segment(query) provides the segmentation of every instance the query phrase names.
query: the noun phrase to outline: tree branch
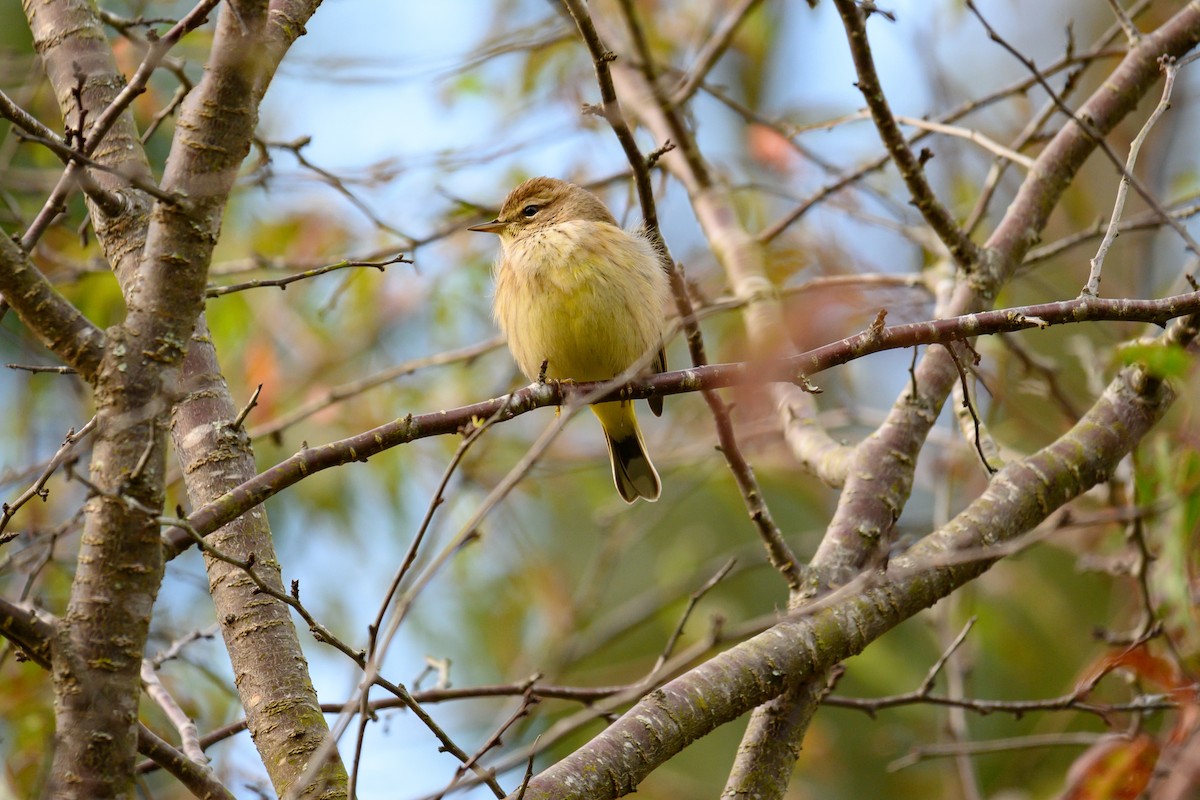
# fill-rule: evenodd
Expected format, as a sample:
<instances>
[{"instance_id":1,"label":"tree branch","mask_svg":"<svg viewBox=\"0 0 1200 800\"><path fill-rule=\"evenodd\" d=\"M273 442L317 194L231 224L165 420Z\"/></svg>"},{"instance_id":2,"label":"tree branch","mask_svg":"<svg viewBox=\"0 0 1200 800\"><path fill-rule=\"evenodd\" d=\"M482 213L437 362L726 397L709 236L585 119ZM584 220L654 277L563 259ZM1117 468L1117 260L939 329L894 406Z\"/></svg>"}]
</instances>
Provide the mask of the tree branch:
<instances>
[{"instance_id":1,"label":"tree branch","mask_svg":"<svg viewBox=\"0 0 1200 800\"><path fill-rule=\"evenodd\" d=\"M711 365L671 372L629 382L557 383L532 384L509 395L453 409L416 416L410 415L346 439L303 450L196 509L187 519L192 528L203 536L232 521L279 492L318 471L366 459L388 449L422 438L458 433L494 415L502 422L541 407L564 405L583 395L593 402L623 398L642 398L769 382L805 383L807 378L829 368L877 352L959 340L987 334L1087 321L1112 320L1162 323L1200 310L1200 291L1159 300L1109 300L1086 298L889 327L879 327L786 359ZM191 536L174 528L166 533L167 558L173 558L191 545Z\"/></svg>"},{"instance_id":2,"label":"tree branch","mask_svg":"<svg viewBox=\"0 0 1200 800\"><path fill-rule=\"evenodd\" d=\"M125 85L97 114L89 114L91 126L84 137L80 152L91 157L120 120L116 141L110 140L110 155L120 153L114 160L105 159L105 163L118 168L128 177L149 177L149 169L141 147L121 148L120 141L126 138L134 140L132 119L125 113L133 100L144 91L150 77L169 51L184 35L205 22L208 14L220 0L201 0L191 11L153 44L127 85L117 73L97 16L87 4L59 3L47 7L45 21L41 21L42 12L30 3L26 7L39 52L49 49L59 56L48 59L48 72L59 96L60 107L65 111L71 106L63 90L74 85L77 63L101 64L111 78L108 86ZM71 160L55 188L21 240L22 249L29 252L63 207L83 165L77 160ZM74 30L67 50L53 34L62 29ZM94 80L101 76L97 73L86 77ZM43 37L38 32L52 34Z\"/></svg>"},{"instance_id":3,"label":"tree branch","mask_svg":"<svg viewBox=\"0 0 1200 800\"><path fill-rule=\"evenodd\" d=\"M1052 511L1102 481L1166 411L1174 397L1170 388L1137 365L1122 370L1084 419L1056 442L1000 471L986 491L955 518L876 573L872 573L805 608L796 609L775 627L713 658L648 695L586 745L531 779L525 795L528 800L606 800L630 793L646 775L699 737L859 652L879 636L986 571L999 556L988 556L990 549L1025 532ZM1184 344L1196 336L1195 319L1172 326L1165 344ZM946 556L981 549L983 553L963 562Z\"/></svg>"},{"instance_id":4,"label":"tree branch","mask_svg":"<svg viewBox=\"0 0 1200 800\"><path fill-rule=\"evenodd\" d=\"M95 381L105 342L104 334L50 284L25 253L8 237L0 234L0 292L25 325L41 343L90 383Z\"/></svg>"},{"instance_id":5,"label":"tree branch","mask_svg":"<svg viewBox=\"0 0 1200 800\"><path fill-rule=\"evenodd\" d=\"M910 149L892 113L876 72L866 31L866 17L855 0L833 0L843 22L858 76L858 87L863 94L884 144L909 190L914 204L934 232L947 248L960 268L971 271L979 260L980 255L977 247L937 198L924 173L923 160L919 160Z\"/></svg>"},{"instance_id":6,"label":"tree branch","mask_svg":"<svg viewBox=\"0 0 1200 800\"><path fill-rule=\"evenodd\" d=\"M194 303L199 311L206 291L206 277L223 215L243 158L250 150L261 99L285 54L317 7L317 0L224 3L204 79L188 94L182 106L163 188L187 195L196 211L186 216L158 203L147 235L146 262L153 265L144 281L165 304ZM345 797L348 777L336 751L317 758L330 729L318 710L316 694L288 607L265 594L234 565L206 556L210 590L253 739L276 793L282 797ZM170 430L193 506L206 504L255 475L254 455L246 432L233 424L239 413L224 377L203 315L199 316L181 370L189 393L175 405ZM211 542L222 552L243 560L252 552L256 558L255 575L278 592L283 592L280 568L266 513L240 517L218 531ZM177 274L179 253L188 254L186 280Z\"/></svg>"}]
</instances>

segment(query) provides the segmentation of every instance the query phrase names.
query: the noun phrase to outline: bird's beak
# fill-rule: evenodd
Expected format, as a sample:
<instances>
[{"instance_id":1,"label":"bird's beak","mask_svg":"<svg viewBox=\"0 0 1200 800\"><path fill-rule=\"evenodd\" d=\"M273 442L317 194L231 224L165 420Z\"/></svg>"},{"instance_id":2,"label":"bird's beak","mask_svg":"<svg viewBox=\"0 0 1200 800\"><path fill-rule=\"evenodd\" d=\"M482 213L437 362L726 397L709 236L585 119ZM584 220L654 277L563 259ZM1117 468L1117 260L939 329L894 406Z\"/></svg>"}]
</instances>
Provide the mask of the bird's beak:
<instances>
[{"instance_id":1,"label":"bird's beak","mask_svg":"<svg viewBox=\"0 0 1200 800\"><path fill-rule=\"evenodd\" d=\"M504 223L497 219L490 222L468 227L467 230L471 231L480 232L493 233L498 234L507 227L507 223Z\"/></svg>"}]
</instances>

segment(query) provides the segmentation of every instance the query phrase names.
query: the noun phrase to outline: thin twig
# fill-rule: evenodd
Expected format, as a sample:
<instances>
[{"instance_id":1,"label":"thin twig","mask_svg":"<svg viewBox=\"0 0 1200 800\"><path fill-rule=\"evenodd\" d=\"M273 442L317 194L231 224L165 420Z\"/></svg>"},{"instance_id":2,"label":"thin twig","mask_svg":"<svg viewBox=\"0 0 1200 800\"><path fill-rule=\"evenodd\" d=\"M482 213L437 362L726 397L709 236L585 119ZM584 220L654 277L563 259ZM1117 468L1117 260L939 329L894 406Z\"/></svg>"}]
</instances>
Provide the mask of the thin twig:
<instances>
[{"instance_id":1,"label":"thin twig","mask_svg":"<svg viewBox=\"0 0 1200 800\"><path fill-rule=\"evenodd\" d=\"M677 107L688 101L701 85L713 67L729 47L739 27L762 0L739 0L738 4L730 10L707 38L692 67L685 72L683 80L670 94L669 102L672 107Z\"/></svg>"},{"instance_id":2,"label":"thin twig","mask_svg":"<svg viewBox=\"0 0 1200 800\"><path fill-rule=\"evenodd\" d=\"M758 233L758 240L763 243L771 242L823 200L886 165L891 160L887 152L856 167L848 168L844 173L816 191L785 215ZM1024 93L1037 84L1036 77L1027 77L979 98L965 101L958 106L938 116L937 121L947 123L964 117L1006 98ZM1084 64L1113 54L1102 45L1082 54L1066 56L1047 67L1043 74L1052 75L1077 64ZM922 131L906 140L909 147L929 136L928 132ZM1147 6L1150 0L1142 0L1141 7Z\"/></svg>"},{"instance_id":3,"label":"thin twig","mask_svg":"<svg viewBox=\"0 0 1200 800\"><path fill-rule=\"evenodd\" d=\"M1 535L13 517L19 509L35 496L45 501L48 495L45 485L56 470L72 457L76 445L96 429L96 418L92 417L77 433L73 429L69 430L61 446L51 458L35 482L10 503L4 503L0 511L0 533ZM12 537L0 537L0 545Z\"/></svg>"},{"instance_id":4,"label":"thin twig","mask_svg":"<svg viewBox=\"0 0 1200 800\"><path fill-rule=\"evenodd\" d=\"M999 470L988 461L982 439L982 429L983 425L976 411L975 406L971 399L970 384L966 368L960 361L957 353L952 344L947 344L946 348L959 375L962 396L961 403L964 410L968 411L973 424L973 441L975 448L988 475L993 475Z\"/></svg>"},{"instance_id":5,"label":"thin twig","mask_svg":"<svg viewBox=\"0 0 1200 800\"><path fill-rule=\"evenodd\" d=\"M704 391L702 395L713 417L720 447L737 485L750 518L763 542L770 561L783 576L790 590L797 588L801 581L798 563L774 520L753 470L737 441L729 408L716 392ZM657 111L661 115L669 134L668 138L678 144L680 157L689 175L689 193L696 193L700 187L711 188L712 180L707 166L677 108L673 106L661 89L655 64L632 0L621 0L620 6L632 40L639 67ZM698 367L708 363L702 333L694 318L694 312L680 266L671 259L661 238L656 232L677 309L686 333L686 339L693 364ZM573 11L585 40L596 35L592 19L582 9L578 15Z\"/></svg>"},{"instance_id":6,"label":"thin twig","mask_svg":"<svg viewBox=\"0 0 1200 800\"><path fill-rule=\"evenodd\" d=\"M293 581L290 593L284 593L258 575L255 556L252 552L245 560L233 557L207 543L185 519L160 518L160 524L178 527L185 531L207 555L236 567L244 572L255 585L258 591L288 606L303 619L316 639L335 648L361 668L366 668L365 654L352 648L328 629L299 601L299 586L297 581ZM403 686L394 683L377 674L372 676L371 683L387 690L403 701L405 705L439 740L443 748L464 763L470 758L429 715ZM332 729L320 748L309 760L309 767L293 787L293 793L304 788L324 763L338 735ZM493 777L480 775L501 799L505 795Z\"/></svg>"},{"instance_id":7,"label":"thin twig","mask_svg":"<svg viewBox=\"0 0 1200 800\"><path fill-rule=\"evenodd\" d=\"M658 658L647 679L657 674L665 664L672 654L687 622L698 603L704 596L726 577L736 564L736 559L730 558L723 566L700 587L691 593L678 622Z\"/></svg>"},{"instance_id":8,"label":"thin twig","mask_svg":"<svg viewBox=\"0 0 1200 800\"><path fill-rule=\"evenodd\" d=\"M200 766L207 766L209 761L200 744L200 738L196 724L182 708L162 683L157 674L155 665L149 660L142 660L141 678L146 694L158 705L180 736L181 749L187 757Z\"/></svg>"},{"instance_id":9,"label":"thin twig","mask_svg":"<svg viewBox=\"0 0 1200 800\"><path fill-rule=\"evenodd\" d=\"M1063 386L1060 379L1061 367L1057 362L1033 352L1017 337L1003 333L999 338L1001 343L1020 361L1026 372L1037 375L1045 385L1049 396L1053 399L1065 416L1072 424L1080 419L1083 413L1076 405L1075 400Z\"/></svg>"},{"instance_id":10,"label":"thin twig","mask_svg":"<svg viewBox=\"0 0 1200 800\"><path fill-rule=\"evenodd\" d=\"M462 361L468 361L503 347L503 337L495 337L475 344L433 355L402 362L372 375L328 389L324 394L309 401L294 410L251 429L250 436L255 439L266 436L276 436L286 429L315 414L338 403L363 393L373 388L430 367L442 366Z\"/></svg>"},{"instance_id":11,"label":"thin twig","mask_svg":"<svg viewBox=\"0 0 1200 800\"><path fill-rule=\"evenodd\" d=\"M166 663L178 657L187 645L199 640L210 640L220 631L219 623L213 623L203 629L194 630L187 634L176 639L170 643L166 649L159 652L149 659L152 666L157 669Z\"/></svg>"},{"instance_id":12,"label":"thin twig","mask_svg":"<svg viewBox=\"0 0 1200 800\"><path fill-rule=\"evenodd\" d=\"M951 657L963 643L977 621L977 617L972 616L967 621L959 633L931 667L917 692L926 697L932 690L938 675L948 662Z\"/></svg>"},{"instance_id":13,"label":"thin twig","mask_svg":"<svg viewBox=\"0 0 1200 800\"><path fill-rule=\"evenodd\" d=\"M161 65L175 76L179 84L172 98L154 117L139 137L139 142L143 145L147 143L165 119L173 113L181 104L194 85L187 73L183 63L171 58L164 58ZM120 32L122 36L142 49L143 53L152 46L152 42L145 37L135 32L135 28L161 24L174 25L177 21L169 18L148 18L144 17L126 18L102 8L97 11L101 20Z\"/></svg>"},{"instance_id":14,"label":"thin twig","mask_svg":"<svg viewBox=\"0 0 1200 800\"><path fill-rule=\"evenodd\" d=\"M473 769L481 758L488 752L502 745L502 738L515 723L529 715L529 709L540 701L531 694L532 682L528 682L521 698L521 702L517 709L504 720L499 725L471 757L468 761L457 767L454 775L447 786L435 797L440 800L457 786L469 769Z\"/></svg>"},{"instance_id":15,"label":"thin twig","mask_svg":"<svg viewBox=\"0 0 1200 800\"><path fill-rule=\"evenodd\" d=\"M988 209L1011 162L1008 158L998 157L993 159L972 210L967 216L963 226L969 235L973 235L977 228L986 218ZM1018 152L1040 135L1045 125L1053 116L1057 109L1053 102L1047 100L1038 111L1029 119L1013 141L1010 150ZM1062 93L1062 97L1069 97L1077 87L1084 72L1083 66L1068 73Z\"/></svg>"},{"instance_id":16,"label":"thin twig","mask_svg":"<svg viewBox=\"0 0 1200 800\"><path fill-rule=\"evenodd\" d=\"M232 422L230 426L235 431L241 428L245 420L256 405L263 388L263 384L259 383L256 387L250 398Z\"/></svg>"},{"instance_id":17,"label":"thin twig","mask_svg":"<svg viewBox=\"0 0 1200 800\"><path fill-rule=\"evenodd\" d=\"M206 298L213 298L257 288L270 287L285 289L290 284L339 270L351 268L373 268L385 273L387 266L399 263L413 263L411 259L400 253L384 260L372 261L346 260L307 270L301 273L276 279L262 279L224 286L211 286L206 289Z\"/></svg>"},{"instance_id":18,"label":"thin twig","mask_svg":"<svg viewBox=\"0 0 1200 800\"><path fill-rule=\"evenodd\" d=\"M400 585L415 559L434 514L444 501L444 494L450 479L470 448L501 415L502 408L484 423L472 426L445 469L416 534L390 584L374 620L368 627L368 643L364 672L368 677L377 672L383 662L378 637L386 612ZM351 796L355 796L358 774L358 759L369 716L365 712L369 699L369 683L359 688L359 724L356 736L355 758L350 778Z\"/></svg>"},{"instance_id":19,"label":"thin twig","mask_svg":"<svg viewBox=\"0 0 1200 800\"><path fill-rule=\"evenodd\" d=\"M1108 0L1109 5L1113 12L1118 24L1125 35L1130 45L1134 46L1140 41L1142 35L1131 18L1120 5L1119 0Z\"/></svg>"},{"instance_id":20,"label":"thin twig","mask_svg":"<svg viewBox=\"0 0 1200 800\"><path fill-rule=\"evenodd\" d=\"M381 627L388 608L406 575L414 562L437 509L442 505L449 482L469 450L495 422L499 420L506 410L503 405L497 412L481 423L470 427L444 471L442 476L428 505L424 516L391 582L373 622L369 627L371 634L368 650L368 660L379 659L376 636Z\"/></svg>"},{"instance_id":21,"label":"thin twig","mask_svg":"<svg viewBox=\"0 0 1200 800\"><path fill-rule=\"evenodd\" d=\"M201 0L178 23L153 43L133 76L113 100L96 118L79 150L86 156L92 155L111 128L137 96L144 92L150 77L169 51L184 35L205 22L208 14L221 0ZM84 168L74 158L66 167L55 188L45 202L42 209L21 238L20 245L25 252L30 252L40 237L58 215L76 182L76 173Z\"/></svg>"},{"instance_id":22,"label":"thin twig","mask_svg":"<svg viewBox=\"0 0 1200 800\"><path fill-rule=\"evenodd\" d=\"M322 181L344 197L354 206L377 228L407 241L411 238L383 220L361 199L351 191L342 178L310 161L301 151L311 143L311 137L304 136L290 142L261 141L262 148L275 148L289 151L301 166L319 176Z\"/></svg>"},{"instance_id":23,"label":"thin twig","mask_svg":"<svg viewBox=\"0 0 1200 800\"><path fill-rule=\"evenodd\" d=\"M882 140L907 187L914 204L960 267L970 270L979 260L979 247L970 239L937 197L924 173L923 162L912 152L897 124L878 78L866 31L865 16L854 0L833 0L845 28L858 78L858 87L864 96Z\"/></svg>"},{"instance_id":24,"label":"thin twig","mask_svg":"<svg viewBox=\"0 0 1200 800\"><path fill-rule=\"evenodd\" d=\"M1092 226L1075 232L1050 243L1030 249L1021 265L1024 269L1061 253L1071 248L1104 235L1108 228L1102 220L1097 220ZM1117 235L1133 231L1155 230L1163 224L1161 217L1154 210L1128 217L1117 225ZM1168 212L1172 217L1181 220L1186 220L1200 213L1200 202L1196 201L1197 194L1192 194L1169 207Z\"/></svg>"},{"instance_id":25,"label":"thin twig","mask_svg":"<svg viewBox=\"0 0 1200 800\"><path fill-rule=\"evenodd\" d=\"M981 193L964 226L969 233L973 233L984 217L1008 163L997 159L990 168ZM1033 141L1057 109L1053 99L1048 99L1037 113L1030 119L1014 141L1013 148L1018 150ZM1068 98L1079 85L1088 61L1081 58L1079 67L1068 73L1059 97ZM1091 49L1094 54L1121 34L1121 25L1115 24L1099 36ZM1150 7L1152 0L1137 0L1129 10L1130 17L1136 16ZM1067 61L1071 61L1074 50L1072 29L1068 26ZM1056 71L1057 65L1052 65L1046 72Z\"/></svg>"},{"instance_id":26,"label":"thin twig","mask_svg":"<svg viewBox=\"0 0 1200 800\"><path fill-rule=\"evenodd\" d=\"M139 138L140 143L145 145L158 129L164 121L180 107L188 94L194 86L184 74L181 79L181 84L176 90L170 101L156 113L154 117Z\"/></svg>"},{"instance_id":27,"label":"thin twig","mask_svg":"<svg viewBox=\"0 0 1200 800\"><path fill-rule=\"evenodd\" d=\"M584 0L562 0L571 15L592 57L602 102L601 111L621 146L632 169L645 225L655 244L665 248L658 227L656 208L648 167L631 129L620 108L609 65L617 56L604 45L592 21Z\"/></svg>"},{"instance_id":28,"label":"thin twig","mask_svg":"<svg viewBox=\"0 0 1200 800\"><path fill-rule=\"evenodd\" d=\"M913 748L909 754L888 764L886 768L888 772L894 772L914 765L926 758L952 756L962 754L991 753L1027 749L1040 749L1052 746L1062 746L1081 747L1090 746L1113 734L1079 733L1055 733L993 740L989 741L955 742L941 744L925 745Z\"/></svg>"},{"instance_id":29,"label":"thin twig","mask_svg":"<svg viewBox=\"0 0 1200 800\"><path fill-rule=\"evenodd\" d=\"M78 374L78 371L71 367L67 366L31 365L25 365L13 363L7 363L6 368L34 373L59 374L65 375L70 374Z\"/></svg>"},{"instance_id":30,"label":"thin twig","mask_svg":"<svg viewBox=\"0 0 1200 800\"><path fill-rule=\"evenodd\" d=\"M998 143L976 130L912 117L896 115L895 119L898 123L919 129L965 139L975 144L1001 158L1017 164L1028 170L1034 165L1034 159L1006 147Z\"/></svg>"},{"instance_id":31,"label":"thin twig","mask_svg":"<svg viewBox=\"0 0 1200 800\"><path fill-rule=\"evenodd\" d=\"M1033 61L1025 56L992 28L972 0L967 0L966 6L978 19L990 38L1024 65L1062 113L1078 126L1106 156L1138 194L1183 241L1187 250L1200 257L1200 247L1184 226L1165 211L1156 197L1145 186L1142 181L1128 171L1111 146L1090 121L1079 117L1054 90Z\"/></svg>"},{"instance_id":32,"label":"thin twig","mask_svg":"<svg viewBox=\"0 0 1200 800\"><path fill-rule=\"evenodd\" d=\"M18 132L17 136L21 139L44 146L57 156L67 165L75 163L116 176L130 185L163 202L173 206L180 205L185 200L177 195L163 190L151 180L141 176L129 174L125 170L102 163L91 158L82 151L71 147L57 140L34 134ZM81 171L75 174L80 186L90 198L106 205L105 212L107 216L115 216L123 210L125 201L96 185L91 177L86 175L86 171Z\"/></svg>"},{"instance_id":33,"label":"thin twig","mask_svg":"<svg viewBox=\"0 0 1200 800\"><path fill-rule=\"evenodd\" d=\"M1170 98L1177 73L1179 68L1173 58L1160 59L1160 65L1165 75L1164 85L1159 102L1131 143L1123 174L1119 183L1110 220L1096 254L1090 261L1089 276L1080 294L1093 297L1098 296L1103 266L1108 251L1118 234L1120 218L1123 212L1129 185L1128 177L1132 175L1141 148L1150 131L1170 106Z\"/></svg>"},{"instance_id":34,"label":"thin twig","mask_svg":"<svg viewBox=\"0 0 1200 800\"><path fill-rule=\"evenodd\" d=\"M9 120L19 129L30 135L62 144L62 137L53 131L23 109L4 92L0 90L0 115Z\"/></svg>"}]
</instances>

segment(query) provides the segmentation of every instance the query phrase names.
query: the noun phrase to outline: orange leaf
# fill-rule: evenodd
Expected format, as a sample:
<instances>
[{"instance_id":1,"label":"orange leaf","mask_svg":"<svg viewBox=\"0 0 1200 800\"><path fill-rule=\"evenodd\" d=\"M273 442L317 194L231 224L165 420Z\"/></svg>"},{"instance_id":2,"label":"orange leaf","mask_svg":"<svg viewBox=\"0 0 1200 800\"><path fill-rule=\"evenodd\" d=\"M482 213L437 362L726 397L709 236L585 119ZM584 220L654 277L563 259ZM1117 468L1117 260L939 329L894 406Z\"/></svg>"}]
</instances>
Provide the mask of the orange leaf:
<instances>
[{"instance_id":1,"label":"orange leaf","mask_svg":"<svg viewBox=\"0 0 1200 800\"><path fill-rule=\"evenodd\" d=\"M1190 686L1190 682L1185 679L1177 664L1152 654L1144 643L1120 651L1103 655L1085 674L1077 685L1077 689L1090 688L1104 676L1115 669L1126 669L1140 679L1162 690L1176 691Z\"/></svg>"},{"instance_id":2,"label":"orange leaf","mask_svg":"<svg viewBox=\"0 0 1200 800\"><path fill-rule=\"evenodd\" d=\"M1066 788L1059 800L1135 800L1148 784L1158 759L1159 749L1153 738L1146 734L1140 734L1132 739L1107 737L1096 743L1077 759L1068 772Z\"/></svg>"}]
</instances>

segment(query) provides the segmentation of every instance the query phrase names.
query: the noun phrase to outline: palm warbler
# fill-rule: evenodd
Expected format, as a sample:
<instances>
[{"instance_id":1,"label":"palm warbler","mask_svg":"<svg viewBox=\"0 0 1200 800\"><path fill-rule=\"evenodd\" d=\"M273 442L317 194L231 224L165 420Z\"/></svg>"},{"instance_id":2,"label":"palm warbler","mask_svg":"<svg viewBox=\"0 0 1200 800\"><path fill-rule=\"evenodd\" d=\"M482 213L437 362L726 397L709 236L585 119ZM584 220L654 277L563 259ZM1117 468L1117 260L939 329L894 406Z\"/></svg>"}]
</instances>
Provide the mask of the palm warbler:
<instances>
[{"instance_id":1,"label":"palm warbler","mask_svg":"<svg viewBox=\"0 0 1200 800\"><path fill-rule=\"evenodd\" d=\"M542 375L557 380L596 381L612 379L655 352L650 366L659 373L667 368L661 340L668 282L653 246L640 232L624 232L602 202L589 191L558 179L539 177L524 182L509 193L496 219L468 230L499 234L502 252L496 261L494 315L507 337L509 348L522 372L532 381ZM660 479L648 456L631 400L598 403L591 406L605 431L616 489L628 504L640 497L653 502L660 496ZM661 415L662 397L649 399L654 414Z\"/></svg>"}]
</instances>

